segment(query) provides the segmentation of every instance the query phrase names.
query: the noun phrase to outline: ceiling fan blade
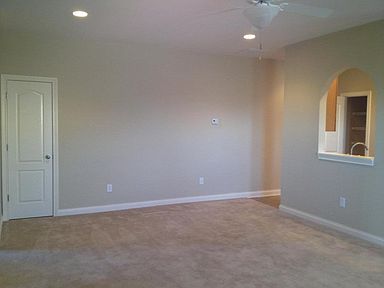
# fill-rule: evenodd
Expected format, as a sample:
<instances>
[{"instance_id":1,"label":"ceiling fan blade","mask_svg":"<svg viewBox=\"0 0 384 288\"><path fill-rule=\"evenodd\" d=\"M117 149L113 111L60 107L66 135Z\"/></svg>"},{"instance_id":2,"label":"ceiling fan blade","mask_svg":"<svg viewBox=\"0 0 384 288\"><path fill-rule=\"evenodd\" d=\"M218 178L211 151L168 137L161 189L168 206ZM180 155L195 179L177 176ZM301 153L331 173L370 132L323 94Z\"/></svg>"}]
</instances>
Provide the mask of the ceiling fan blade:
<instances>
[{"instance_id":1,"label":"ceiling fan blade","mask_svg":"<svg viewBox=\"0 0 384 288\"><path fill-rule=\"evenodd\" d=\"M321 18L326 18L332 15L334 11L334 10L327 8L322 8L308 5L291 3L281 3L281 8L285 11L294 13L307 16L311 16Z\"/></svg>"},{"instance_id":2,"label":"ceiling fan blade","mask_svg":"<svg viewBox=\"0 0 384 288\"><path fill-rule=\"evenodd\" d=\"M235 8L231 8L219 11L203 14L199 16L198 17L198 18L202 17L206 17L211 16L219 15L227 13L238 10L243 10L246 8L244 7L233 7Z\"/></svg>"}]
</instances>

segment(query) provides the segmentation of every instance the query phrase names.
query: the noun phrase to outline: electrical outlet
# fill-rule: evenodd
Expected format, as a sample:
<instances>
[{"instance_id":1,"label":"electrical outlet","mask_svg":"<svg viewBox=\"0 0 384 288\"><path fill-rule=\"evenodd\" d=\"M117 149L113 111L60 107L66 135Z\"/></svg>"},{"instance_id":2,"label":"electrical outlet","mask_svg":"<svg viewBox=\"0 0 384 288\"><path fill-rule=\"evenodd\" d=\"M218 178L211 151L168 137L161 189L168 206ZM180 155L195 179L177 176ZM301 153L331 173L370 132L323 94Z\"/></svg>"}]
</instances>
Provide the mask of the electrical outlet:
<instances>
[{"instance_id":1,"label":"electrical outlet","mask_svg":"<svg viewBox=\"0 0 384 288\"><path fill-rule=\"evenodd\" d=\"M199 184L202 185L204 184L204 177L199 177Z\"/></svg>"},{"instance_id":2,"label":"electrical outlet","mask_svg":"<svg viewBox=\"0 0 384 288\"><path fill-rule=\"evenodd\" d=\"M339 198L339 207L342 208L346 208L346 198L341 196Z\"/></svg>"},{"instance_id":3,"label":"electrical outlet","mask_svg":"<svg viewBox=\"0 0 384 288\"><path fill-rule=\"evenodd\" d=\"M113 189L112 184L107 184L107 185L106 189L107 193L111 193Z\"/></svg>"}]
</instances>

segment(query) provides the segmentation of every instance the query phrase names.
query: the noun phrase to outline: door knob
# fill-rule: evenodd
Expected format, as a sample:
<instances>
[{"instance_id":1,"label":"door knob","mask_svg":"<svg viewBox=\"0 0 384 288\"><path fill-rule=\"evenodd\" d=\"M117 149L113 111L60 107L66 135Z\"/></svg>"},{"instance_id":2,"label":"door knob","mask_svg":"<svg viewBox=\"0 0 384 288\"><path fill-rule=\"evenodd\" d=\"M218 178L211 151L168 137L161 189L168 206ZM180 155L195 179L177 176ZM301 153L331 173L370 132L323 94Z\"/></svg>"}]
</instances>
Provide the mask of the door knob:
<instances>
[{"instance_id":1,"label":"door knob","mask_svg":"<svg viewBox=\"0 0 384 288\"><path fill-rule=\"evenodd\" d=\"M46 156L45 154L45 159L49 159L48 160L52 158L51 155L47 154Z\"/></svg>"}]
</instances>

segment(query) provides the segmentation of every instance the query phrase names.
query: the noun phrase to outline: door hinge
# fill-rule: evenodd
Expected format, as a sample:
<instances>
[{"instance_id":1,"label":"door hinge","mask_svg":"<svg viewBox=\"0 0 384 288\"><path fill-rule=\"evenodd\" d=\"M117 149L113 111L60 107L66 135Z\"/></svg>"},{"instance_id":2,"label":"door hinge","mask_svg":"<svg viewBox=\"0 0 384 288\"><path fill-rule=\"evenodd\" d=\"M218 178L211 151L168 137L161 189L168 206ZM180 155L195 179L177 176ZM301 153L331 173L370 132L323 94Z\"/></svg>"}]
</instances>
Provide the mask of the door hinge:
<instances>
[{"instance_id":1,"label":"door hinge","mask_svg":"<svg viewBox=\"0 0 384 288\"><path fill-rule=\"evenodd\" d=\"M8 91L6 91L5 94L5 99L8 100Z\"/></svg>"},{"instance_id":2,"label":"door hinge","mask_svg":"<svg viewBox=\"0 0 384 288\"><path fill-rule=\"evenodd\" d=\"M10 201L10 197L8 193L7 198L8 203Z\"/></svg>"},{"instance_id":3,"label":"door hinge","mask_svg":"<svg viewBox=\"0 0 384 288\"><path fill-rule=\"evenodd\" d=\"M6 144L6 151L8 151L8 144Z\"/></svg>"}]
</instances>

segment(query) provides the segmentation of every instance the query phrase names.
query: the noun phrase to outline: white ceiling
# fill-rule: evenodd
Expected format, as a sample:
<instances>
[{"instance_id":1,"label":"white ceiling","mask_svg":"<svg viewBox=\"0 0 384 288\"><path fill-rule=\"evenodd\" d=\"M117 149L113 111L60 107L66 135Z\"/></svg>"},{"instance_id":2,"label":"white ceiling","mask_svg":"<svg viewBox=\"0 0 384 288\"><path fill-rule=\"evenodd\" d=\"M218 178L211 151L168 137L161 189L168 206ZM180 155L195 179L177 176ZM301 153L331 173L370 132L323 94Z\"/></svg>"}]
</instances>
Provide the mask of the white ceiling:
<instances>
[{"instance_id":1,"label":"white ceiling","mask_svg":"<svg viewBox=\"0 0 384 288\"><path fill-rule=\"evenodd\" d=\"M253 56L257 54L253 49L258 47L258 41L246 41L241 38L243 34L250 31L250 25L239 10L217 15L206 15L239 6L247 6L246 0L118 0L0 0L0 25L9 30L21 30L58 37L77 37L118 41L140 42L212 53ZM314 6L334 9L332 16L326 19L304 16L286 12L280 13L274 20L271 25L262 32L262 38L266 57L282 57L282 48L287 45L294 43L384 18L384 0L287 0L286 2L300 3ZM71 13L78 8L89 12L89 17L85 19L75 19Z\"/></svg>"}]
</instances>

